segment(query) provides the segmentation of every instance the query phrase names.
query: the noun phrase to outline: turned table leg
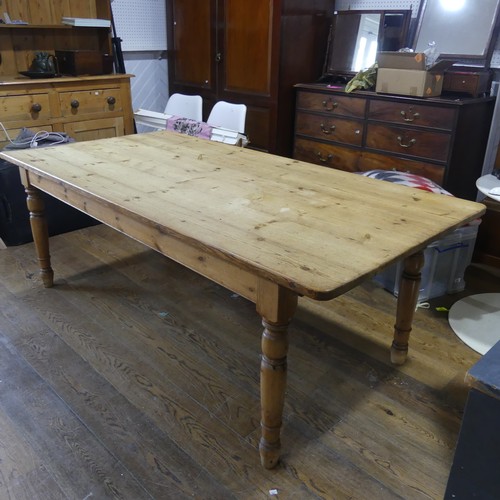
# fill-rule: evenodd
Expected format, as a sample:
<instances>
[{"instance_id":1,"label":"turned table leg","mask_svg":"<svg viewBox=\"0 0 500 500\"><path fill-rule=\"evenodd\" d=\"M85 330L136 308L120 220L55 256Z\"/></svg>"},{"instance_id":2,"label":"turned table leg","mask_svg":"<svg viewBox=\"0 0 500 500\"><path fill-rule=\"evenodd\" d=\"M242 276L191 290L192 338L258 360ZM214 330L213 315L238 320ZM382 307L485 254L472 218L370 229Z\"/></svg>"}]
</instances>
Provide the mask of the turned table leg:
<instances>
[{"instance_id":1,"label":"turned table leg","mask_svg":"<svg viewBox=\"0 0 500 500\"><path fill-rule=\"evenodd\" d=\"M288 339L287 328L297 306L297 295L289 290L265 281L260 287L257 308L263 319L264 331L262 335L261 380L261 429L262 433L259 446L261 464L268 469L275 467L278 462L280 454L280 435L285 395L287 363Z\"/></svg>"},{"instance_id":2,"label":"turned table leg","mask_svg":"<svg viewBox=\"0 0 500 500\"><path fill-rule=\"evenodd\" d=\"M397 306L396 321L394 329L394 338L391 349L391 362L395 364L400 365L404 363L407 357L409 336L411 331L413 318L418 298L421 276L421 272L424 262L424 256L422 250L412 255L405 259L400 288L398 297Z\"/></svg>"},{"instance_id":3,"label":"turned table leg","mask_svg":"<svg viewBox=\"0 0 500 500\"><path fill-rule=\"evenodd\" d=\"M42 197L40 191L32 186L27 186L26 189L28 209L30 213L30 222L34 241L39 264L41 277L44 287L48 288L53 285L53 271L51 267L49 249L49 241L47 224L44 212L44 202Z\"/></svg>"}]
</instances>

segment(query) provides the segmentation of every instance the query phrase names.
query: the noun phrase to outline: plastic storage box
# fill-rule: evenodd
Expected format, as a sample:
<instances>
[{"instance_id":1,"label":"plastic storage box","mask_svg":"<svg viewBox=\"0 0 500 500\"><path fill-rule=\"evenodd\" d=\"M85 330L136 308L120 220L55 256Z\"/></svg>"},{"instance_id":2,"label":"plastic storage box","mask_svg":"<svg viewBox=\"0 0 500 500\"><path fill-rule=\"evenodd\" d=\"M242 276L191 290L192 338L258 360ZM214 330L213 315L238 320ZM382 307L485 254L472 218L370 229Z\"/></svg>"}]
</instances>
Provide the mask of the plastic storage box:
<instances>
[{"instance_id":1,"label":"plastic storage box","mask_svg":"<svg viewBox=\"0 0 500 500\"><path fill-rule=\"evenodd\" d=\"M465 288L464 276L467 267L471 262L480 219L456 230L447 236L430 244L424 251L425 262L421 274L420 291L418 301L420 303L436 297L461 291ZM374 277L375 281L379 283L387 290L398 296L400 281L403 268L403 262L399 261Z\"/></svg>"}]
</instances>

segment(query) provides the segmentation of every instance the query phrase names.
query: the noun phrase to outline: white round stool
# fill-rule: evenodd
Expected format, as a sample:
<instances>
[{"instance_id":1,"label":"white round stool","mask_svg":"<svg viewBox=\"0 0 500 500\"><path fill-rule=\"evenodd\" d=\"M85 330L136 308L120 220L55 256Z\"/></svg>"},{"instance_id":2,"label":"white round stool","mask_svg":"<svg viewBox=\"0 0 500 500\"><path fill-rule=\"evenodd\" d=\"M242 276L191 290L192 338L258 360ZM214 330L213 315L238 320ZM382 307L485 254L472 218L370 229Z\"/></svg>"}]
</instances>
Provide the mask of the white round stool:
<instances>
[{"instance_id":1,"label":"white round stool","mask_svg":"<svg viewBox=\"0 0 500 500\"><path fill-rule=\"evenodd\" d=\"M496 343L500 340L500 293L486 293L468 296L454 303L450 309L448 318L450 326L458 337L467 345L480 354L485 354Z\"/></svg>"}]
</instances>

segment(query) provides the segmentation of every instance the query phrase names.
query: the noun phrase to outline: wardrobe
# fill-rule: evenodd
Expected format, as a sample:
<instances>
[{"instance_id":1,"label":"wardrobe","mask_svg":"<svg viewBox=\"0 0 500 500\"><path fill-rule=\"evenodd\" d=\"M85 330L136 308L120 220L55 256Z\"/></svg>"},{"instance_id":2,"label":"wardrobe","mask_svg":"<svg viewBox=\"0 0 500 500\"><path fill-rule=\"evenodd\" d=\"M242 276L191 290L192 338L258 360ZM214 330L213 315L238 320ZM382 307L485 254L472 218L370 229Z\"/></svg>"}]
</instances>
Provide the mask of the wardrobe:
<instances>
[{"instance_id":1,"label":"wardrobe","mask_svg":"<svg viewBox=\"0 0 500 500\"><path fill-rule=\"evenodd\" d=\"M286 156L292 156L294 108L294 84L304 81L315 81L322 75L324 60L334 8L334 0L167 0L169 83L169 93L200 94L204 100L204 120L217 100L247 104L246 132L252 148Z\"/></svg>"}]
</instances>

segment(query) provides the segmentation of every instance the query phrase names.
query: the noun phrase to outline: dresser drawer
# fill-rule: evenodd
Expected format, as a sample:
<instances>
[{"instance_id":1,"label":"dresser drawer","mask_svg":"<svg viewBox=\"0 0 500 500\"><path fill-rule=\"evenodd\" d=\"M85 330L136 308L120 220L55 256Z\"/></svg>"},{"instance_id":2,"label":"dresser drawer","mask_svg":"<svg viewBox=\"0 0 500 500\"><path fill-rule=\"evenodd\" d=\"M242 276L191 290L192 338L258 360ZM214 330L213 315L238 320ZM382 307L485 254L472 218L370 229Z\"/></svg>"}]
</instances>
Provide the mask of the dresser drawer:
<instances>
[{"instance_id":1,"label":"dresser drawer","mask_svg":"<svg viewBox=\"0 0 500 500\"><path fill-rule=\"evenodd\" d=\"M402 154L444 162L448 160L451 138L451 134L427 130L419 130L402 127L379 125L371 123L367 127L366 147L372 149Z\"/></svg>"},{"instance_id":2,"label":"dresser drawer","mask_svg":"<svg viewBox=\"0 0 500 500\"><path fill-rule=\"evenodd\" d=\"M488 92L489 89L491 76L489 71L483 71L481 72L446 72L443 81L443 91L449 91L476 96L482 93Z\"/></svg>"},{"instance_id":3,"label":"dresser drawer","mask_svg":"<svg viewBox=\"0 0 500 500\"><path fill-rule=\"evenodd\" d=\"M359 152L355 150L338 146L322 143L311 140L296 138L294 146L294 158L298 160L304 161L332 168L353 172L357 171L357 164Z\"/></svg>"},{"instance_id":4,"label":"dresser drawer","mask_svg":"<svg viewBox=\"0 0 500 500\"><path fill-rule=\"evenodd\" d=\"M347 96L341 96L334 94L322 94L311 92L299 91L297 95L297 108L334 115L338 115L352 117L365 118L366 99Z\"/></svg>"},{"instance_id":5,"label":"dresser drawer","mask_svg":"<svg viewBox=\"0 0 500 500\"><path fill-rule=\"evenodd\" d=\"M0 97L0 120L5 124L8 122L25 122L23 126L28 127L32 124L50 119L51 113L48 94L33 94L31 95L15 95Z\"/></svg>"},{"instance_id":6,"label":"dresser drawer","mask_svg":"<svg viewBox=\"0 0 500 500\"><path fill-rule=\"evenodd\" d=\"M446 130L452 130L455 122L455 110L450 108L442 107L432 107L423 105L404 103L406 102L388 102L376 100L372 100L369 105L368 118L371 120L376 120L394 123L435 128Z\"/></svg>"},{"instance_id":7,"label":"dresser drawer","mask_svg":"<svg viewBox=\"0 0 500 500\"><path fill-rule=\"evenodd\" d=\"M316 138L338 142L357 146L361 146L363 134L363 122L356 120L331 116L323 116L302 112L298 112L296 118L296 134L305 135Z\"/></svg>"},{"instance_id":8,"label":"dresser drawer","mask_svg":"<svg viewBox=\"0 0 500 500\"><path fill-rule=\"evenodd\" d=\"M411 173L417 175L427 178L437 183L439 185L443 187L445 167L424 162L406 159L388 155L366 152L364 151L360 153L357 166L359 170L365 172L371 170L392 170Z\"/></svg>"},{"instance_id":9,"label":"dresser drawer","mask_svg":"<svg viewBox=\"0 0 500 500\"><path fill-rule=\"evenodd\" d=\"M78 115L89 115L106 112L119 112L123 111L123 105L121 99L120 88L103 89L68 92L60 92L59 98L62 116L66 117Z\"/></svg>"}]
</instances>

